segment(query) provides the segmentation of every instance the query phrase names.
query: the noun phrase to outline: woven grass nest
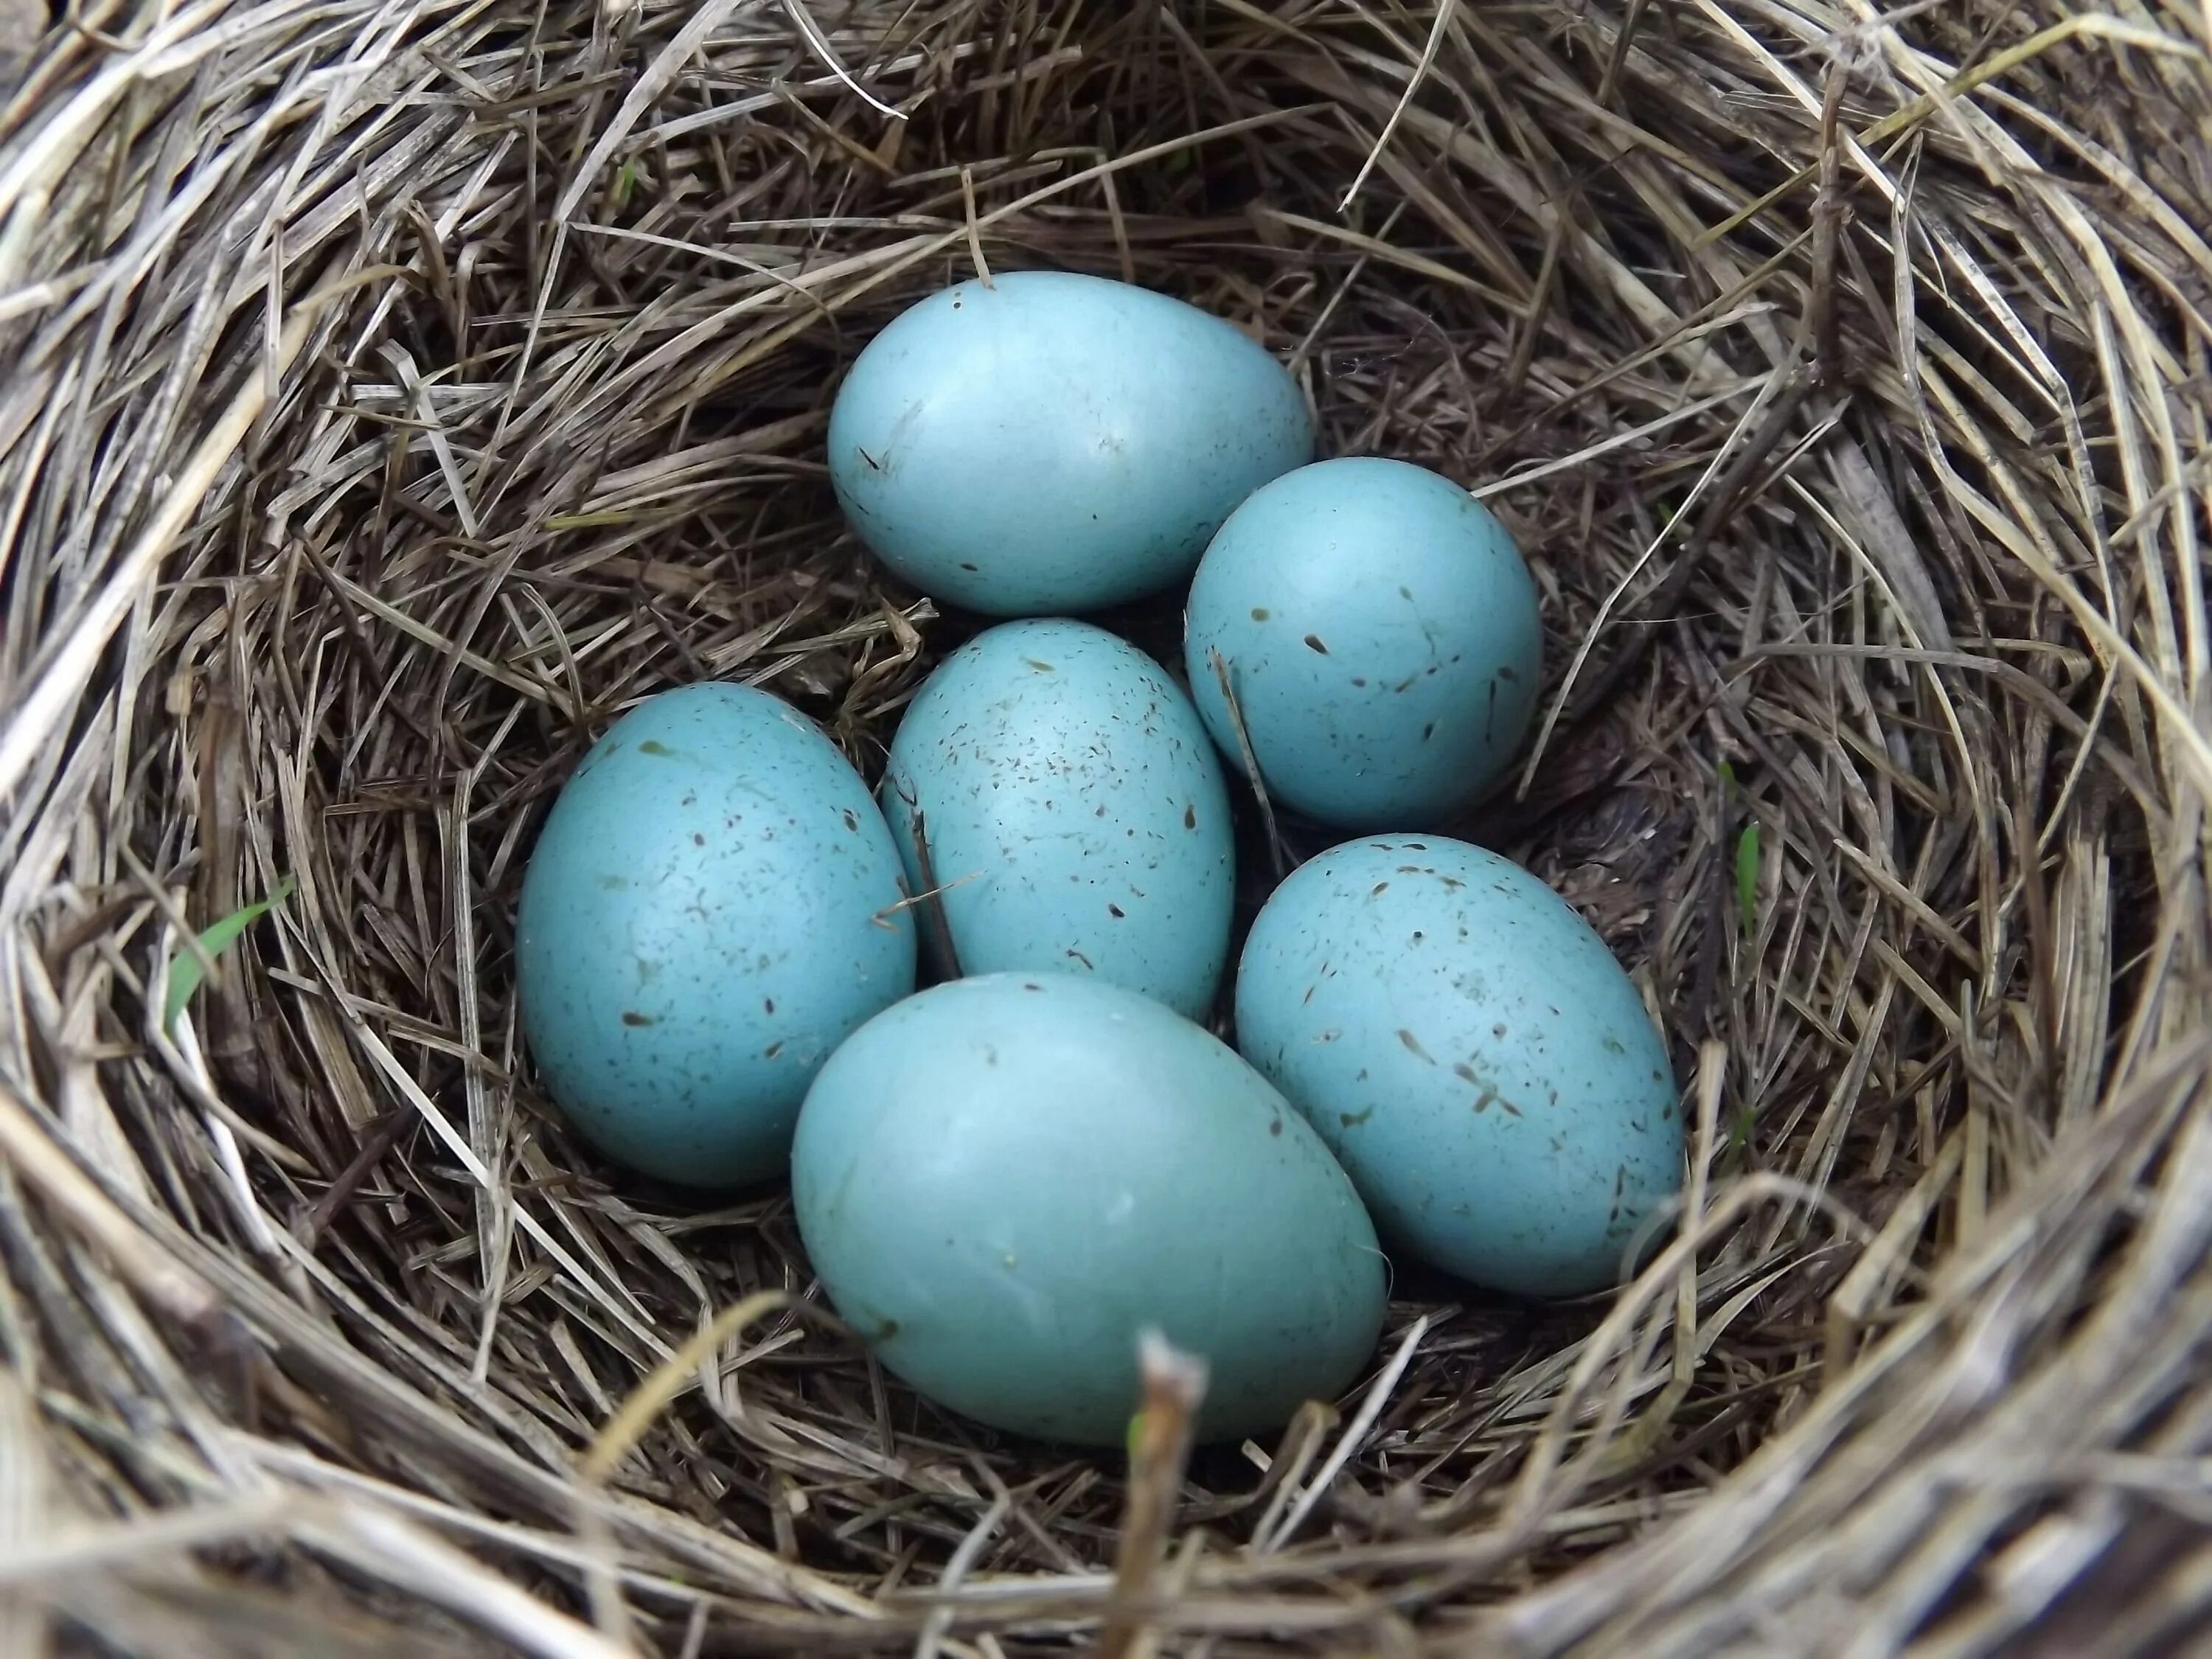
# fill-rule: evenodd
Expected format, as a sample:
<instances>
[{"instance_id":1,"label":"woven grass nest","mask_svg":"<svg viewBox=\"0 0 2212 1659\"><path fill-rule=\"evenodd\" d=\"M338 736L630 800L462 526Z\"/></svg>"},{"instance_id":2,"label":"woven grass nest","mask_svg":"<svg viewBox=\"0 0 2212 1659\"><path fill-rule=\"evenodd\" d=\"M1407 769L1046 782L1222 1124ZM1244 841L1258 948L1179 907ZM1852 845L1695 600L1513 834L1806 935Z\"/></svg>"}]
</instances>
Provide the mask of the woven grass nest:
<instances>
[{"instance_id":1,"label":"woven grass nest","mask_svg":"<svg viewBox=\"0 0 2212 1659\"><path fill-rule=\"evenodd\" d=\"M2204 879L2212 714L2203 550L2212 533L2212 15L2192 3L1826 0L74 0L66 17L1 17L0 423L0 1650L157 1654L1127 1654L2110 1655L2182 1652L2212 1607L2204 1458L2212 1449L2212 942ZM1270 1445L1103 1461L983 1435L890 1382L823 1312L780 1194L705 1212L597 1162L549 1113L517 1042L508 953L519 872L558 782L618 710L667 684L726 677L771 686L817 717L872 775L903 700L968 624L888 584L837 522L823 464L824 414L843 364L903 304L983 262L1120 274L1194 301L1263 337L1310 388L1328 450L1419 459L1479 490L1532 554L1550 640L1542 744L1519 783L1453 830L1528 862L1597 925L1664 1018L1697 1135L1678 1238L1618 1297L1537 1309L1406 1278L1369 1376ZM1173 604L1121 622L1172 638Z\"/></svg>"}]
</instances>

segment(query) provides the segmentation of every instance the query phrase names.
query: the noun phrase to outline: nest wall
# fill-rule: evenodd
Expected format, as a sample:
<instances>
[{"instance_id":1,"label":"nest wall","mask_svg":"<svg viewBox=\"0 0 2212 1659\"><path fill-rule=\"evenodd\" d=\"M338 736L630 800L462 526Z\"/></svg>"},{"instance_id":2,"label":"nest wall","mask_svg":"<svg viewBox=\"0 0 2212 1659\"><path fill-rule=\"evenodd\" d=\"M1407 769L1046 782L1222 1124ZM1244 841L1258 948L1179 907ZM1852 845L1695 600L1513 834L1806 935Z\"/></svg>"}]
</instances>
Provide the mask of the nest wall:
<instances>
[{"instance_id":1,"label":"nest wall","mask_svg":"<svg viewBox=\"0 0 2212 1659\"><path fill-rule=\"evenodd\" d=\"M562 0L97 0L26 44L0 135L0 1611L10 1651L866 1653L1913 1654L2178 1652L2211 1603L2200 1470L2212 1443L2212 938L2203 880L2212 735L2203 547L2212 529L2212 14L2184 3L1477 3L1474 0L820 0L595 6ZM1447 829L1528 862L1600 928L1668 1030L1698 1131L1680 1239L1616 1299L1539 1310L1403 1276L1371 1378L1272 1444L1200 1452L1164 1526L1161 1474L984 1435L900 1389L826 1320L780 1194L702 1209L605 1166L550 1113L517 1042L509 954L518 877L550 799L597 732L642 696L702 677L765 684L817 718L869 775L919 679L972 626L887 580L838 522L822 456L829 397L857 348L908 301L982 264L1123 276L1231 318L1293 365L1331 452L1418 459L1477 489L1530 553L1549 635L1544 731L1516 787ZM1156 647L1175 636L1173 601L1115 619ZM229 917L246 926L216 960L190 941Z\"/></svg>"}]
</instances>

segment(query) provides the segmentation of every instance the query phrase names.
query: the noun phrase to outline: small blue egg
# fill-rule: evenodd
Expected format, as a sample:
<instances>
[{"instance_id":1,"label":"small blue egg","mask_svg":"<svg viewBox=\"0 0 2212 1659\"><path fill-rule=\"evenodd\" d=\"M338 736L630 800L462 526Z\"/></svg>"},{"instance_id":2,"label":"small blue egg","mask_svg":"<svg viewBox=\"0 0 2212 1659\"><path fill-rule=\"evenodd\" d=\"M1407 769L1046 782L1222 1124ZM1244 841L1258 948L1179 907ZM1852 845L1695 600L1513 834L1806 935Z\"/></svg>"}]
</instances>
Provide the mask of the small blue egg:
<instances>
[{"instance_id":1,"label":"small blue egg","mask_svg":"<svg viewBox=\"0 0 2212 1659\"><path fill-rule=\"evenodd\" d=\"M916 895L936 894L924 937L940 945L933 917L939 915L961 973L1020 969L1086 973L1153 997L1191 1018L1209 1011L1228 957L1234 891L1234 851L1229 803L1218 758L1190 703L1164 671L1146 654L1104 630L1078 621L1047 619L1002 623L945 658L914 701L894 736L881 800Z\"/></svg>"},{"instance_id":2,"label":"small blue egg","mask_svg":"<svg viewBox=\"0 0 2212 1659\"><path fill-rule=\"evenodd\" d=\"M525 877L517 923L516 964L523 1030L544 1085L576 1128L609 1157L637 1170L688 1187L728 1188L780 1175L805 1090L836 1044L868 1018L914 988L916 951L891 837L861 778L815 725L771 695L738 685L707 683L665 692L641 703L602 737L563 787L539 836Z\"/></svg>"},{"instance_id":3,"label":"small blue egg","mask_svg":"<svg viewBox=\"0 0 2212 1659\"><path fill-rule=\"evenodd\" d=\"M1350 842L1295 870L1263 907L1244 947L1235 996L1240 1050L1306 1115L1353 1178L1386 1240L1449 1272L1491 1288L1539 1297L1582 1294L1613 1284L1648 1219L1680 1188L1686 1139L1665 1048L1635 988L1595 933L1541 881L1491 852L1441 837L1396 836Z\"/></svg>"},{"instance_id":4,"label":"small blue egg","mask_svg":"<svg viewBox=\"0 0 2212 1659\"><path fill-rule=\"evenodd\" d=\"M898 317L862 351L836 398L828 432L829 470L840 502L860 538L895 572L930 596L988 615L1009 617L1085 611L1137 599L1187 579L1208 539L1252 489L1310 459L1315 434L1302 392L1279 362L1229 323L1170 297L1109 279L1054 272L1009 272L932 295Z\"/></svg>"},{"instance_id":5,"label":"small blue egg","mask_svg":"<svg viewBox=\"0 0 2212 1659\"><path fill-rule=\"evenodd\" d=\"M1149 1327L1209 1364L1200 1437L1233 1437L1278 1430L1307 1399L1332 1400L1354 1380L1373 1350L1385 1306L1384 1268L1370 1221L1344 1172L1283 1098L1223 1044L1153 1001L1095 980L1018 973L954 981L927 990L877 1017L842 1045L816 1081L801 1113L793 1157L793 1210L810 1259L834 1305L889 1369L939 1402L988 1425L1047 1439L1120 1446L1139 1403L1137 1339Z\"/></svg>"},{"instance_id":6,"label":"small blue egg","mask_svg":"<svg viewBox=\"0 0 2212 1659\"><path fill-rule=\"evenodd\" d=\"M1354 457L1305 465L1258 490L1224 524L1198 566L1185 618L1187 666L1199 709L1225 755L1242 755L1216 660L1226 665L1262 781L1276 802L1322 823L1362 830L1425 823L1480 795L1502 775L1530 724L1540 684L1542 630L1534 580L1504 529L1463 489L1425 469L1392 460Z\"/></svg>"}]
</instances>

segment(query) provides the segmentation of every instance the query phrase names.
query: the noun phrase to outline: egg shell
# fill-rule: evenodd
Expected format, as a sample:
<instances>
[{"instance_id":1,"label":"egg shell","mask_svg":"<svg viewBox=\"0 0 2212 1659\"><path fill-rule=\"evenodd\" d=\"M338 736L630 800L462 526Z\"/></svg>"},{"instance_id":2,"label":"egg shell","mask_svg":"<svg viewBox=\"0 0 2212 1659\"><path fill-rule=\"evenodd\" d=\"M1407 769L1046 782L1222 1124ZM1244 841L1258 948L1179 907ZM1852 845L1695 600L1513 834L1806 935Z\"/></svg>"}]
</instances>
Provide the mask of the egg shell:
<instances>
[{"instance_id":1,"label":"egg shell","mask_svg":"<svg viewBox=\"0 0 2212 1659\"><path fill-rule=\"evenodd\" d=\"M1051 974L988 975L935 987L877 1017L845 1043L817 1079L801 1115L793 1160L794 1213L811 1261L834 1305L889 1369L939 1402L988 1425L1044 1438L1119 1446L1139 1402L1137 1339L1149 1327L1209 1364L1203 1437L1237 1437L1278 1429L1306 1399L1332 1399L1354 1379L1374 1348L1385 1305L1384 1267L1369 1219L1343 1171L1282 1097L1221 1042L1150 1000L1096 981Z\"/></svg>"},{"instance_id":2,"label":"egg shell","mask_svg":"<svg viewBox=\"0 0 2212 1659\"><path fill-rule=\"evenodd\" d=\"M1009 272L932 295L896 319L860 355L834 403L828 438L830 476L856 533L891 569L931 596L988 615L1010 617L1084 611L1136 599L1186 580L1211 535L1252 489L1311 458L1313 426L1300 388L1270 354L1225 321L1168 296L1111 280L1058 272Z\"/></svg>"},{"instance_id":3,"label":"egg shell","mask_svg":"<svg viewBox=\"0 0 2212 1659\"><path fill-rule=\"evenodd\" d=\"M1274 480L1242 505L1212 540L1194 576L1186 615L1186 663L1199 709L1225 755L1242 755L1214 659L1226 662L1261 779L1274 801L1322 823L1352 829L1401 829L1424 824L1479 795L1501 777L1528 729L1540 686L1542 633L1535 586L1504 528L1463 489L1436 473L1398 461L1352 457L1316 463Z\"/></svg>"},{"instance_id":4,"label":"egg shell","mask_svg":"<svg viewBox=\"0 0 2212 1659\"><path fill-rule=\"evenodd\" d=\"M524 1033L543 1083L575 1127L611 1159L687 1187L727 1188L781 1174L804 1091L836 1045L866 1019L914 988L916 951L895 846L864 781L817 726L775 697L752 688L708 683L661 693L626 714L594 746L561 791L529 859L517 918L516 965Z\"/></svg>"},{"instance_id":5,"label":"egg shell","mask_svg":"<svg viewBox=\"0 0 2212 1659\"><path fill-rule=\"evenodd\" d=\"M1612 1284L1648 1218L1680 1188L1685 1138L1666 1051L1635 988L1595 933L1541 881L1494 854L1458 842L1422 836L1366 838L1334 848L1296 869L1263 907L1243 949L1235 999L1240 1049L1305 1115L1353 1177L1386 1241L1480 1285L1532 1296L1579 1295Z\"/></svg>"},{"instance_id":6,"label":"egg shell","mask_svg":"<svg viewBox=\"0 0 2212 1659\"><path fill-rule=\"evenodd\" d=\"M1043 619L1005 623L979 635L944 660L913 702L892 742L881 798L915 893L933 892L961 971L1053 970L1087 974L1154 997L1191 1018L1210 1010L1228 957L1235 884L1232 824L1220 764L1189 702L1158 663L1115 635L1080 621Z\"/></svg>"}]
</instances>

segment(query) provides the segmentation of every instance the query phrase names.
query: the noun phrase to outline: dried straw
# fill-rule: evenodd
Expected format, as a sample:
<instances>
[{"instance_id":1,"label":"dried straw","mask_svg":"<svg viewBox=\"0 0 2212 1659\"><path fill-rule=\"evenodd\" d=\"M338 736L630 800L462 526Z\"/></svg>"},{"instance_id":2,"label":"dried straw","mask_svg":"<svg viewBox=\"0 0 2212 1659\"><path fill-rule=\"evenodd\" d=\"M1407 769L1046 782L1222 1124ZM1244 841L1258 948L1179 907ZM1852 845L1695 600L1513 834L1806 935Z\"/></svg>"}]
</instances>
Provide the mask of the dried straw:
<instances>
[{"instance_id":1,"label":"dried straw","mask_svg":"<svg viewBox=\"0 0 2212 1659\"><path fill-rule=\"evenodd\" d=\"M1108 1636L1122 1652L1935 1656L2176 1652L2212 1609L2204 1459L2212 1454L2212 938L2204 883L2212 714L2203 549L2212 527L2212 13L2200 4L1724 0L1522 5L1437 0L707 0L698 6L501 0L71 0L0 112L0 1646L195 1653L1019 1655ZM823 1318L781 1198L703 1213L595 1164L547 1113L518 1051L507 956L516 877L545 801L596 730L638 696L702 675L769 684L822 718L864 765L954 626L868 567L831 513L820 450L828 389L872 328L977 259L1128 274L1234 318L1297 364L1334 451L1386 450L1475 485L1533 550L1556 646L1547 734L1518 793L1459 827L1534 863L1602 928L1674 1034L1701 1127L1680 1239L1617 1301L1537 1311L1407 1279L1371 1378L1272 1444L1152 1462L1133 1511L1118 1466L978 1435L891 1383ZM295 883L169 1024L166 988L191 933ZM665 1408L617 1418L649 1377ZM1126 619L1157 643L1172 606Z\"/></svg>"}]
</instances>

